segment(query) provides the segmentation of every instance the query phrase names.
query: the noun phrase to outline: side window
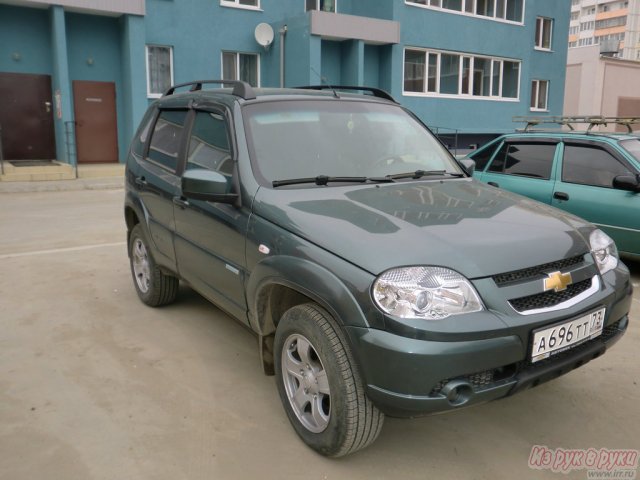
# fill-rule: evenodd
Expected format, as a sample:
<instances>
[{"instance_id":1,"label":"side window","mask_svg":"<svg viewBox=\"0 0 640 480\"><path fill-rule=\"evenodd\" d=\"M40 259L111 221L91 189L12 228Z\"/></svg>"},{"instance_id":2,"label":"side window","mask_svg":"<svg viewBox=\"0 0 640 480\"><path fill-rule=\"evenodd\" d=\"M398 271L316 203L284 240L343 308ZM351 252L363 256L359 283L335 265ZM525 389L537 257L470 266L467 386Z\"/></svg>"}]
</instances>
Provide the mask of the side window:
<instances>
[{"instance_id":1,"label":"side window","mask_svg":"<svg viewBox=\"0 0 640 480\"><path fill-rule=\"evenodd\" d=\"M555 144L529 143L505 143L496 156L489 169L491 172L535 178L546 179L550 178L556 146Z\"/></svg>"},{"instance_id":2,"label":"side window","mask_svg":"<svg viewBox=\"0 0 640 480\"><path fill-rule=\"evenodd\" d=\"M186 169L205 169L217 171L225 175L231 176L233 171L233 161L229 144L229 138L227 126L223 114L198 111L196 115L191 134Z\"/></svg>"},{"instance_id":3,"label":"side window","mask_svg":"<svg viewBox=\"0 0 640 480\"><path fill-rule=\"evenodd\" d=\"M576 145L565 145L564 150L564 156L562 172L562 182L573 183L603 187L612 188L613 178L619 175L629 174L629 170L621 163L609 153L603 149L596 147Z\"/></svg>"},{"instance_id":4,"label":"side window","mask_svg":"<svg viewBox=\"0 0 640 480\"><path fill-rule=\"evenodd\" d=\"M186 111L162 111L159 116L154 128L151 139L148 157L152 161L161 165L174 172L177 167L180 143L187 113Z\"/></svg>"},{"instance_id":5,"label":"side window","mask_svg":"<svg viewBox=\"0 0 640 480\"><path fill-rule=\"evenodd\" d=\"M506 153L509 146L507 143L503 143L499 150L494 157L493 161L489 167L488 172L503 173L504 166Z\"/></svg>"},{"instance_id":6,"label":"side window","mask_svg":"<svg viewBox=\"0 0 640 480\"><path fill-rule=\"evenodd\" d=\"M147 139L152 121L154 117L154 109L150 109L145 116L132 142L132 152L136 155L141 157L144 151L144 147Z\"/></svg>"},{"instance_id":7,"label":"side window","mask_svg":"<svg viewBox=\"0 0 640 480\"><path fill-rule=\"evenodd\" d=\"M492 146L481 150L476 154L472 157L476 164L476 170L480 172L480 171L484 171L487 165L496 149L496 145Z\"/></svg>"}]
</instances>

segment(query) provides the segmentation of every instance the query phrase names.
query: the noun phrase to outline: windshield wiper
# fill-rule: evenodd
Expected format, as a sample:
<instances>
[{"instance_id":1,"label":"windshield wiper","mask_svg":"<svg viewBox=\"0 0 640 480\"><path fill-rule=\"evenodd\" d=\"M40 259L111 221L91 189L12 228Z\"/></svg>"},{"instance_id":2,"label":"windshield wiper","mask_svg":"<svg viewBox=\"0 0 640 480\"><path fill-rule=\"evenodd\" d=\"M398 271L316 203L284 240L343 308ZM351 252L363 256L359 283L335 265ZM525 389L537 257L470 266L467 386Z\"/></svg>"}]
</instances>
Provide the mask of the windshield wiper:
<instances>
[{"instance_id":1,"label":"windshield wiper","mask_svg":"<svg viewBox=\"0 0 640 480\"><path fill-rule=\"evenodd\" d=\"M453 172L449 172L445 170L416 170L418 171L388 175L384 178L389 178L393 180L400 179L407 179L405 178L418 179L427 176L444 176L446 175L454 177L465 177L465 174L461 173Z\"/></svg>"},{"instance_id":2,"label":"windshield wiper","mask_svg":"<svg viewBox=\"0 0 640 480\"><path fill-rule=\"evenodd\" d=\"M314 184L320 186L324 186L330 183L365 183L369 182L378 183L383 183L394 182L393 178L388 176L382 177L358 177L354 176L334 177L324 175L320 175L315 177L300 178L296 179L276 180L272 182L272 186L275 188L283 186L302 184Z\"/></svg>"}]
</instances>

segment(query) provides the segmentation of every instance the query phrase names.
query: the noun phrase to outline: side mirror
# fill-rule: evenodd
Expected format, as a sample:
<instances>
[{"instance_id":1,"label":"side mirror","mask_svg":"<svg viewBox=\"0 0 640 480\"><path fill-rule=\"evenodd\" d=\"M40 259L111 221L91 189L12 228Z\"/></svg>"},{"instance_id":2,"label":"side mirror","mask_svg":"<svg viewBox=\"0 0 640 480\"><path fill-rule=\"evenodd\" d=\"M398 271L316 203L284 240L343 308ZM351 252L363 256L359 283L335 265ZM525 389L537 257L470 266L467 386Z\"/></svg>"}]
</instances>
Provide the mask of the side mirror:
<instances>
[{"instance_id":1,"label":"side mirror","mask_svg":"<svg viewBox=\"0 0 640 480\"><path fill-rule=\"evenodd\" d=\"M231 188L230 180L219 172L201 169L186 170L182 177L182 194L187 198L222 203L235 203L239 195L230 192Z\"/></svg>"},{"instance_id":2,"label":"side mirror","mask_svg":"<svg viewBox=\"0 0 640 480\"><path fill-rule=\"evenodd\" d=\"M618 175L613 179L612 186L616 189L634 192L640 192L640 179L632 175Z\"/></svg>"},{"instance_id":3,"label":"side mirror","mask_svg":"<svg viewBox=\"0 0 640 480\"><path fill-rule=\"evenodd\" d=\"M466 172L471 176L473 176L475 169L476 164L474 160L466 158L460 160L460 163Z\"/></svg>"}]
</instances>

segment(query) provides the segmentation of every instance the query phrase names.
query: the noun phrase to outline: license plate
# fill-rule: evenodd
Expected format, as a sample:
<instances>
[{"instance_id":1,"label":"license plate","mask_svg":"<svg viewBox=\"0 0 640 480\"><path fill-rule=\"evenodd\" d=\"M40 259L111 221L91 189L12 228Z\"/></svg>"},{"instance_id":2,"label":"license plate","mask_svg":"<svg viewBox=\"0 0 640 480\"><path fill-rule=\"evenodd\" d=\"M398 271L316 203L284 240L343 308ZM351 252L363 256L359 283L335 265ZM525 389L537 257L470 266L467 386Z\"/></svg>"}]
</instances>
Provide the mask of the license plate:
<instances>
[{"instance_id":1,"label":"license plate","mask_svg":"<svg viewBox=\"0 0 640 480\"><path fill-rule=\"evenodd\" d=\"M581 343L601 335L605 316L605 307L584 316L534 332L533 337L533 343L531 355L531 362L533 363L576 346Z\"/></svg>"}]
</instances>

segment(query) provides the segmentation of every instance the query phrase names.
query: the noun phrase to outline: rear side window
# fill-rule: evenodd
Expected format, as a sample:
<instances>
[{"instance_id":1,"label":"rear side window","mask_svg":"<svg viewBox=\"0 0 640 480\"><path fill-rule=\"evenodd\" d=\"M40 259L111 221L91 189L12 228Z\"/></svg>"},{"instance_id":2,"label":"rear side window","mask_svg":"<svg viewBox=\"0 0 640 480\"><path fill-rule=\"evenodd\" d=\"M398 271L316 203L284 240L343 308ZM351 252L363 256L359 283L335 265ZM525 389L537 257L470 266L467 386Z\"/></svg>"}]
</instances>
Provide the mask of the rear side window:
<instances>
[{"instance_id":1,"label":"rear side window","mask_svg":"<svg viewBox=\"0 0 640 480\"><path fill-rule=\"evenodd\" d=\"M188 111L162 111L159 116L154 128L152 135L149 149L148 158L154 162L174 172L177 167L179 150L186 117Z\"/></svg>"},{"instance_id":2,"label":"rear side window","mask_svg":"<svg viewBox=\"0 0 640 480\"><path fill-rule=\"evenodd\" d=\"M496 144L488 148L483 149L471 157L475 162L477 171L484 171L492 156L496 149Z\"/></svg>"},{"instance_id":3,"label":"rear side window","mask_svg":"<svg viewBox=\"0 0 640 480\"><path fill-rule=\"evenodd\" d=\"M226 122L224 116L218 113L204 112L197 112L191 133L186 169L206 169L216 171L226 175L231 176L233 171L233 161L230 148L228 131Z\"/></svg>"},{"instance_id":4,"label":"rear side window","mask_svg":"<svg viewBox=\"0 0 640 480\"><path fill-rule=\"evenodd\" d=\"M549 180L550 179L554 156L556 148L556 144L533 143L512 143L504 145L491 166L490 171L512 175Z\"/></svg>"},{"instance_id":5,"label":"rear side window","mask_svg":"<svg viewBox=\"0 0 640 480\"><path fill-rule=\"evenodd\" d=\"M581 145L565 145L562 173L562 182L581 184L601 187L612 188L613 179L619 175L630 174L629 170L619 161L608 152L601 148Z\"/></svg>"},{"instance_id":6,"label":"rear side window","mask_svg":"<svg viewBox=\"0 0 640 480\"><path fill-rule=\"evenodd\" d=\"M154 109L150 109L145 116L139 128L136 136L132 142L132 150L135 155L142 156L144 151L144 147L147 140L152 121L154 116L153 113Z\"/></svg>"}]
</instances>

